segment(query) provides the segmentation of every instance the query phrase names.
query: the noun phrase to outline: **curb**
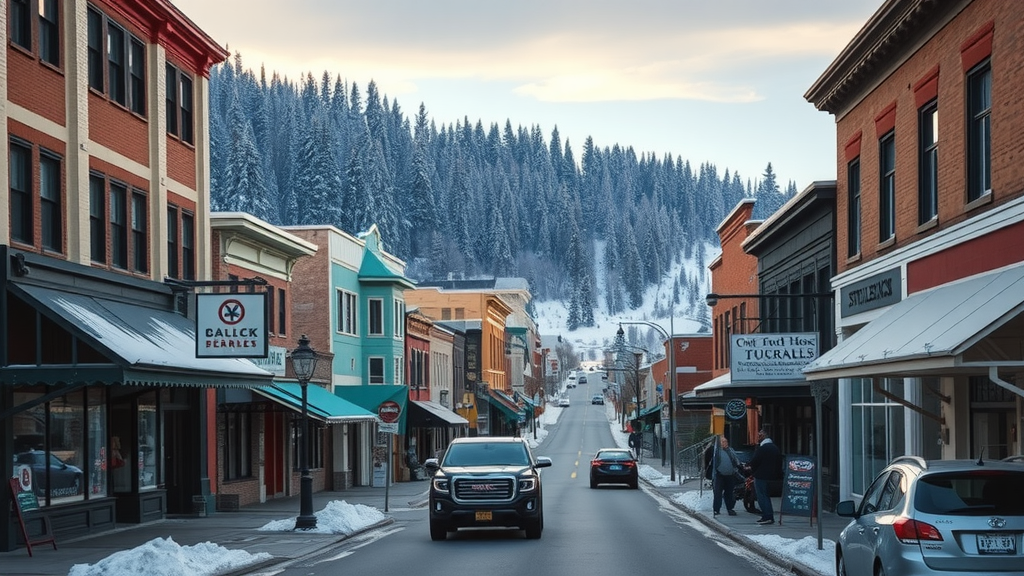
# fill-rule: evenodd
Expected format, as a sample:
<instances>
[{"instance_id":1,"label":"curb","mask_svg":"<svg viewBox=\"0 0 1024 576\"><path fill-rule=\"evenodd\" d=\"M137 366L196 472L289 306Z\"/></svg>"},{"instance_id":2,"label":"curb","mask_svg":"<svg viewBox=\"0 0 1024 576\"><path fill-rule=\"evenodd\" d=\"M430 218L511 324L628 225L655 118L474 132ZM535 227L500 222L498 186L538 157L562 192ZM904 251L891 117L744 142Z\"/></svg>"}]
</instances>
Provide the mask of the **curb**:
<instances>
[{"instance_id":1,"label":"curb","mask_svg":"<svg viewBox=\"0 0 1024 576\"><path fill-rule=\"evenodd\" d=\"M274 568L284 569L291 565L319 554L328 548L353 537L382 528L395 522L394 518L388 517L383 520L350 533L341 535L336 539L325 540L324 544L299 557L283 559L276 557L257 564L253 564L223 572L219 572L214 576L244 576L259 570Z\"/></svg>"},{"instance_id":2,"label":"curb","mask_svg":"<svg viewBox=\"0 0 1024 576\"><path fill-rule=\"evenodd\" d=\"M799 576L823 576L820 572L792 559L780 556L774 551L764 546L743 534L727 527L723 524L694 509L677 502L671 498L667 498L672 505L703 524L748 549L754 550L777 566ZM660 488L641 478L652 488L656 490Z\"/></svg>"}]
</instances>

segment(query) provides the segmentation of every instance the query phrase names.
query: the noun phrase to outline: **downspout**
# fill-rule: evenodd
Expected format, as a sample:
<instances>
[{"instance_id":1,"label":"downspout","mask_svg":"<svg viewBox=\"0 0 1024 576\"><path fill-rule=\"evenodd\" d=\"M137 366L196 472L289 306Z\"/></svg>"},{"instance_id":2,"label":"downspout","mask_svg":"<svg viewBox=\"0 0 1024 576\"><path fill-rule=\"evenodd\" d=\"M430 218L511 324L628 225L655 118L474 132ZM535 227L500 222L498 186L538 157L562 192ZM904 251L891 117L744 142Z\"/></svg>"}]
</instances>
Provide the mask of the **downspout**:
<instances>
[{"instance_id":1,"label":"downspout","mask_svg":"<svg viewBox=\"0 0 1024 576\"><path fill-rule=\"evenodd\" d=\"M1001 379L998 375L998 366L989 366L989 378L993 383L1018 395L1024 397L1024 389L1011 383Z\"/></svg>"}]
</instances>

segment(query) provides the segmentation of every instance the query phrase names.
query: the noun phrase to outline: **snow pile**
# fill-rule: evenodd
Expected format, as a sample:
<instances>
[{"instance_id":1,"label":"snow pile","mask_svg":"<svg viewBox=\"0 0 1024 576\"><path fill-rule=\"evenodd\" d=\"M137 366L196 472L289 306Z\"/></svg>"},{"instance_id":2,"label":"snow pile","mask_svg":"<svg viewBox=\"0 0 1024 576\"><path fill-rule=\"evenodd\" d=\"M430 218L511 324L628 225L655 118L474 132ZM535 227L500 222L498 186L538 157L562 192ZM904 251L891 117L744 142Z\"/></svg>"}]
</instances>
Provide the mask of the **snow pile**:
<instances>
[{"instance_id":1,"label":"snow pile","mask_svg":"<svg viewBox=\"0 0 1024 576\"><path fill-rule=\"evenodd\" d=\"M310 533L331 534L350 534L383 521L387 518L381 511L375 508L360 504L350 504L345 501L330 501L321 511L315 513L317 520L316 528L305 531ZM295 526L295 518L272 521L259 528L260 531L293 531Z\"/></svg>"},{"instance_id":2,"label":"snow pile","mask_svg":"<svg viewBox=\"0 0 1024 576\"><path fill-rule=\"evenodd\" d=\"M149 576L206 576L259 563L273 558L269 553L252 554L244 550L229 550L219 545L207 542L189 546L180 546L171 537L154 539L139 547L114 553L95 564L75 564L67 576L122 576L126 574L145 574Z\"/></svg>"}]
</instances>

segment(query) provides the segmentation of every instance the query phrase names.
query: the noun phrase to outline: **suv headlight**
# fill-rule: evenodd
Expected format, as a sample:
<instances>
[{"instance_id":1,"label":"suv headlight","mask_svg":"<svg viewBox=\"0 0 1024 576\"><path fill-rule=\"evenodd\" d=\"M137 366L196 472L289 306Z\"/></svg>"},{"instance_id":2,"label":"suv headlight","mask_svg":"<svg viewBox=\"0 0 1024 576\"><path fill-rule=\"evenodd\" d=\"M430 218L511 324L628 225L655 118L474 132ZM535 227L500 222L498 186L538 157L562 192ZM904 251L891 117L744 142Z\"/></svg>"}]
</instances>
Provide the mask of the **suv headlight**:
<instances>
[{"instance_id":1,"label":"suv headlight","mask_svg":"<svg viewBox=\"0 0 1024 576\"><path fill-rule=\"evenodd\" d=\"M450 489L450 479L442 477L443 478L436 478L432 480L432 486L435 491L441 492L448 493Z\"/></svg>"},{"instance_id":2,"label":"suv headlight","mask_svg":"<svg viewBox=\"0 0 1024 576\"><path fill-rule=\"evenodd\" d=\"M518 490L521 492L528 492L536 490L537 486L537 479L531 476L518 479Z\"/></svg>"}]
</instances>

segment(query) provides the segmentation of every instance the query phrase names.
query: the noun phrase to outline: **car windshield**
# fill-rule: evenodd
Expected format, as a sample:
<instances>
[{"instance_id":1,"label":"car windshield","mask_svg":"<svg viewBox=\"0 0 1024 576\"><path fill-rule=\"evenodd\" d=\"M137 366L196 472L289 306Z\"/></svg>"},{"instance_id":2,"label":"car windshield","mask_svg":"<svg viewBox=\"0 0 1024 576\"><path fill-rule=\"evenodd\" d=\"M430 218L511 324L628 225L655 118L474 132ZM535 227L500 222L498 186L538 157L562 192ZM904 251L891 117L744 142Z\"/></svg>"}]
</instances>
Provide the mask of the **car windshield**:
<instances>
[{"instance_id":1,"label":"car windshield","mask_svg":"<svg viewBox=\"0 0 1024 576\"><path fill-rule=\"evenodd\" d=\"M918 482L915 499L915 507L921 512L939 515L986 515L995 514L1015 516L1024 516L1024 492L1021 488L1024 484L1024 472L984 471L965 471L963 472L935 474L924 476Z\"/></svg>"},{"instance_id":2,"label":"car windshield","mask_svg":"<svg viewBox=\"0 0 1024 576\"><path fill-rule=\"evenodd\" d=\"M501 465L524 466L529 465L529 458L525 446L517 442L505 442L501 443L476 443L454 444L450 446L445 456L443 466L490 466Z\"/></svg>"},{"instance_id":3,"label":"car windshield","mask_svg":"<svg viewBox=\"0 0 1024 576\"><path fill-rule=\"evenodd\" d=\"M612 451L598 451L596 458L602 460L615 460L620 461L631 460L632 456L629 452L618 450Z\"/></svg>"}]
</instances>

